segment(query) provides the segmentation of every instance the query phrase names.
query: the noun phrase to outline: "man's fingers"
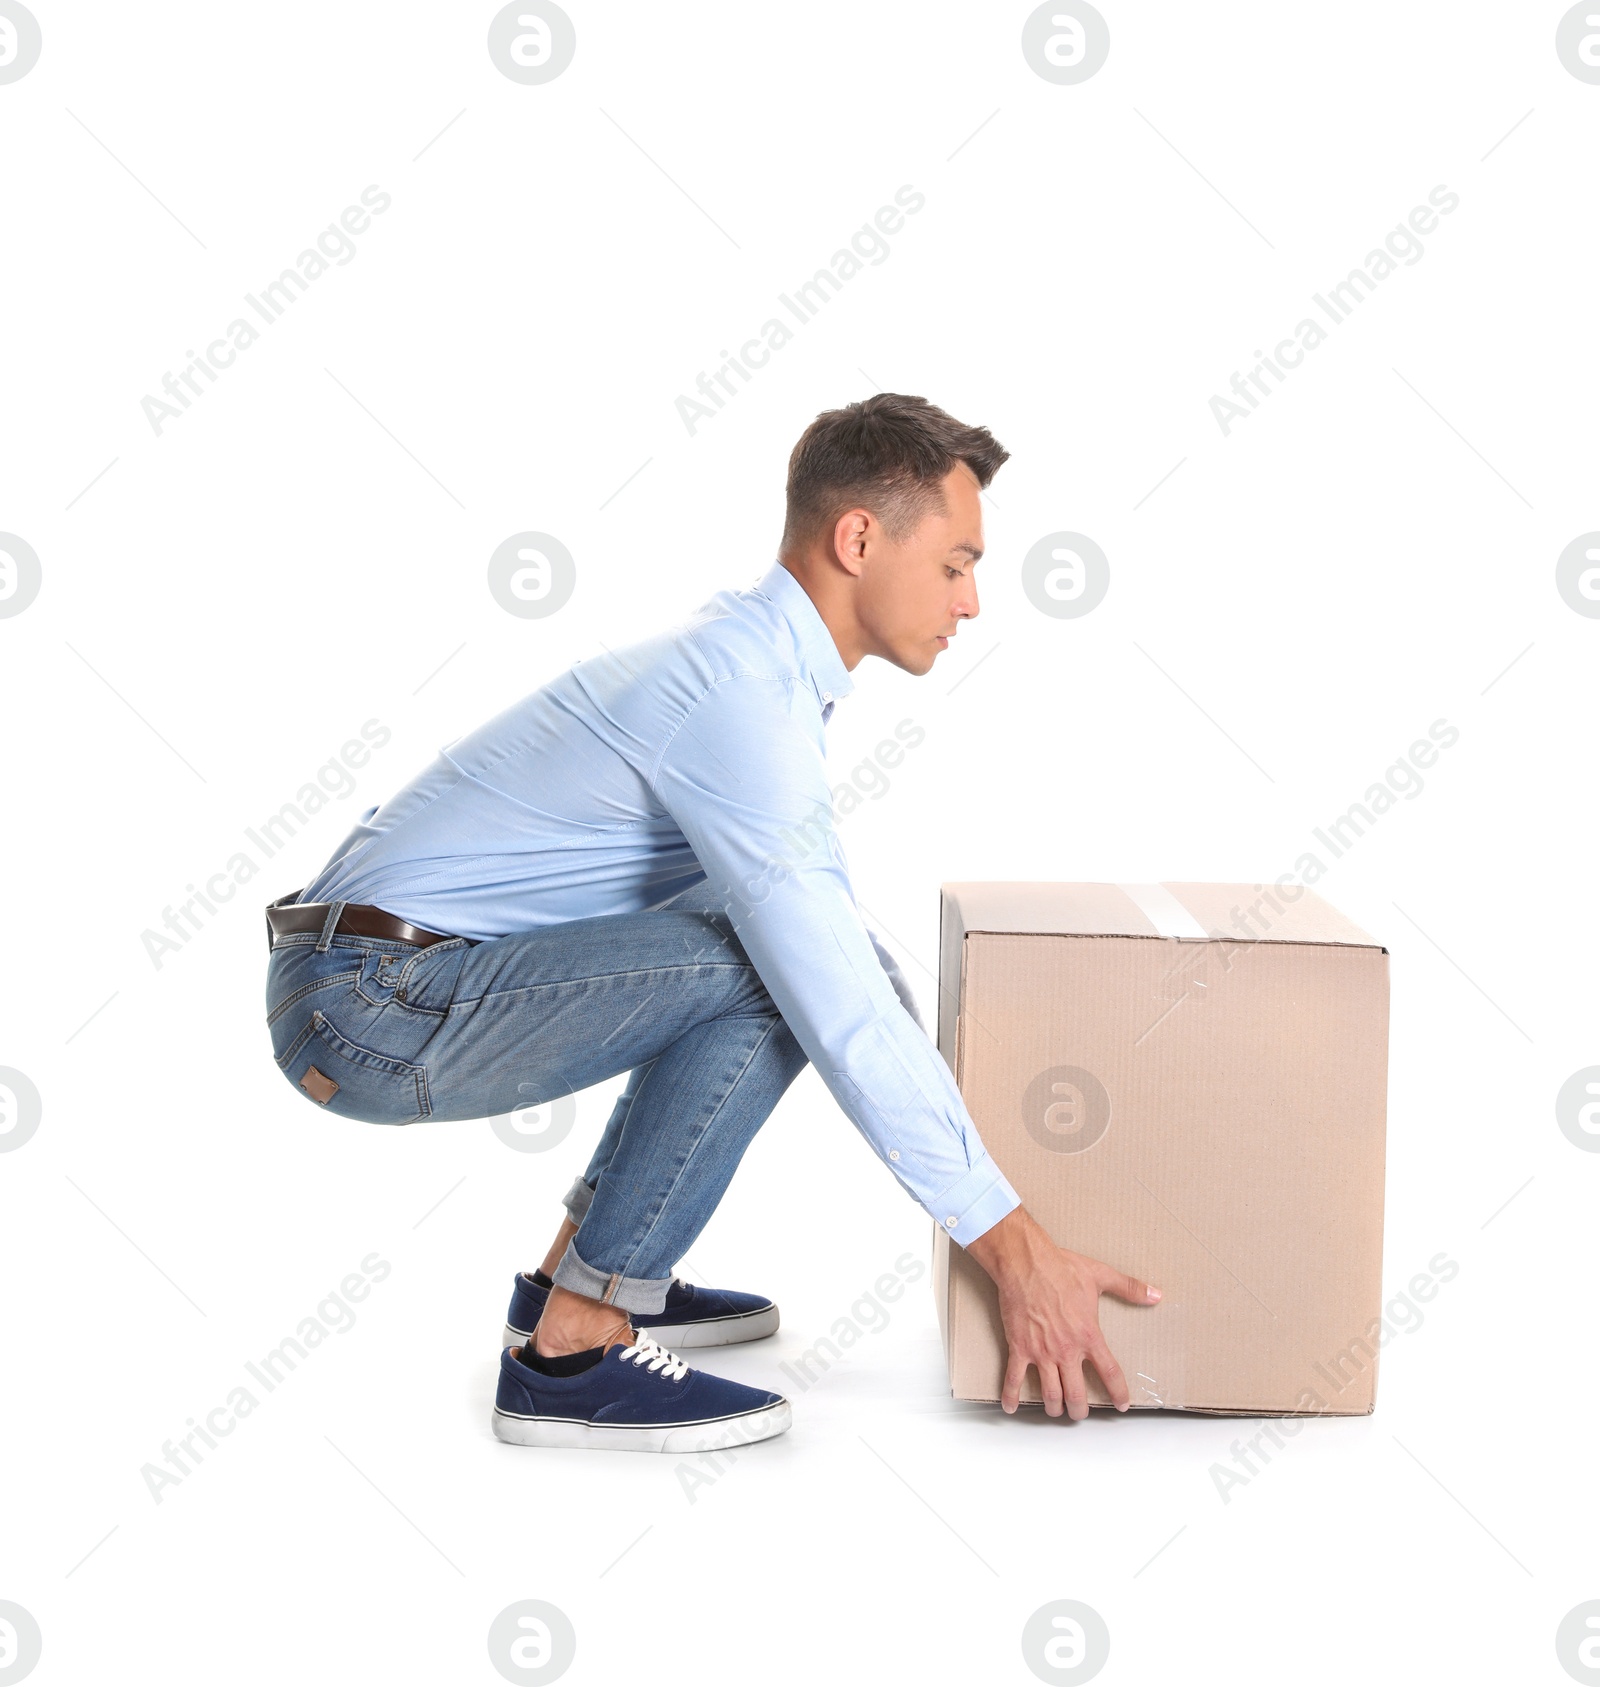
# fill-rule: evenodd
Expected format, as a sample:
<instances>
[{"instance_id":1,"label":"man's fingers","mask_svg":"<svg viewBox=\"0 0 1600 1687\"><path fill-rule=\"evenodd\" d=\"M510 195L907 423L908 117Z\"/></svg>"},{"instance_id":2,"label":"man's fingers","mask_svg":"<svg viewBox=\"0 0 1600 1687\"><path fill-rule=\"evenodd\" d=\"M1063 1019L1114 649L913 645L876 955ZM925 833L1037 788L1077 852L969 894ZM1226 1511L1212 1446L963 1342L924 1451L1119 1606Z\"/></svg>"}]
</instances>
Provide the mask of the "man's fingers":
<instances>
[{"instance_id":1,"label":"man's fingers","mask_svg":"<svg viewBox=\"0 0 1600 1687\"><path fill-rule=\"evenodd\" d=\"M1097 1285L1101 1293L1108 1293L1129 1303L1139 1305L1148 1305L1160 1301L1161 1291L1153 1286L1108 1267L1102 1266Z\"/></svg>"},{"instance_id":2,"label":"man's fingers","mask_svg":"<svg viewBox=\"0 0 1600 1687\"><path fill-rule=\"evenodd\" d=\"M1036 1362L1045 1409L1050 1416L1060 1416L1063 1409L1063 1392L1061 1375L1056 1365L1041 1359Z\"/></svg>"},{"instance_id":3,"label":"man's fingers","mask_svg":"<svg viewBox=\"0 0 1600 1687\"><path fill-rule=\"evenodd\" d=\"M1120 1410L1126 1410L1130 1402L1130 1394L1123 1371L1102 1339L1090 1347L1089 1356L1115 1406Z\"/></svg>"},{"instance_id":4,"label":"man's fingers","mask_svg":"<svg viewBox=\"0 0 1600 1687\"><path fill-rule=\"evenodd\" d=\"M1081 1421L1088 1416L1087 1391L1082 1368L1084 1354L1072 1351L1060 1367L1065 1381L1068 1417L1076 1421Z\"/></svg>"},{"instance_id":5,"label":"man's fingers","mask_svg":"<svg viewBox=\"0 0 1600 1687\"><path fill-rule=\"evenodd\" d=\"M1026 1356L1013 1347L1009 1349L1007 1367L1003 1384L1001 1402L1003 1409L1009 1413L1014 1413L1018 1407L1022 1383L1029 1362Z\"/></svg>"}]
</instances>

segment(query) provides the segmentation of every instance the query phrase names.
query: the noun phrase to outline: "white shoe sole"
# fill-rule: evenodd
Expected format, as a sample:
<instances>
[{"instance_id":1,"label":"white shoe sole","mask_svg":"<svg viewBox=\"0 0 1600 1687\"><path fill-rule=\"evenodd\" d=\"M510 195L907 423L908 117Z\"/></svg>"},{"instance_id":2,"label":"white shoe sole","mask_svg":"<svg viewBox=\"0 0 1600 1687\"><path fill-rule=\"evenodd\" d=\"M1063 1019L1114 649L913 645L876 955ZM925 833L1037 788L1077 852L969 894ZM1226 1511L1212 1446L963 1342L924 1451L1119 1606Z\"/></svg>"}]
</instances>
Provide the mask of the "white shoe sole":
<instances>
[{"instance_id":1,"label":"white shoe sole","mask_svg":"<svg viewBox=\"0 0 1600 1687\"><path fill-rule=\"evenodd\" d=\"M671 1350L713 1347L755 1340L775 1333L779 1326L779 1311L775 1304L759 1311L681 1325L634 1324L637 1330ZM508 1324L503 1329L501 1347L520 1345L531 1337L531 1332L518 1331Z\"/></svg>"},{"instance_id":2,"label":"white shoe sole","mask_svg":"<svg viewBox=\"0 0 1600 1687\"><path fill-rule=\"evenodd\" d=\"M793 1419L789 1401L781 1400L779 1404L735 1417L692 1424L653 1426L605 1426L570 1419L519 1416L493 1409L492 1430L500 1440L516 1445L576 1449L681 1453L726 1449L764 1440L788 1430Z\"/></svg>"}]
</instances>

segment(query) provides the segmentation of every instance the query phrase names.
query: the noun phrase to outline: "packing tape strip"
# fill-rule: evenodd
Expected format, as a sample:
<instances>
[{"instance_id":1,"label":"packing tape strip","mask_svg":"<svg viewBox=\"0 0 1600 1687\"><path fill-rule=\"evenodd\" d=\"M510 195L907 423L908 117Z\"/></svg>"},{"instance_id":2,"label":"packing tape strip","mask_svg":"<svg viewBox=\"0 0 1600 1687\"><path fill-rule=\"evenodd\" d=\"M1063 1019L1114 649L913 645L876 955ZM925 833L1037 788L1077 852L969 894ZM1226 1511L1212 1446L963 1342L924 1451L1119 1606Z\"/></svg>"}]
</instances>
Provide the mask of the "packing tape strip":
<instances>
[{"instance_id":1,"label":"packing tape strip","mask_svg":"<svg viewBox=\"0 0 1600 1687\"><path fill-rule=\"evenodd\" d=\"M1209 935L1176 897L1161 884L1118 884L1117 888L1127 895L1156 928L1158 934L1165 938L1209 940Z\"/></svg>"}]
</instances>

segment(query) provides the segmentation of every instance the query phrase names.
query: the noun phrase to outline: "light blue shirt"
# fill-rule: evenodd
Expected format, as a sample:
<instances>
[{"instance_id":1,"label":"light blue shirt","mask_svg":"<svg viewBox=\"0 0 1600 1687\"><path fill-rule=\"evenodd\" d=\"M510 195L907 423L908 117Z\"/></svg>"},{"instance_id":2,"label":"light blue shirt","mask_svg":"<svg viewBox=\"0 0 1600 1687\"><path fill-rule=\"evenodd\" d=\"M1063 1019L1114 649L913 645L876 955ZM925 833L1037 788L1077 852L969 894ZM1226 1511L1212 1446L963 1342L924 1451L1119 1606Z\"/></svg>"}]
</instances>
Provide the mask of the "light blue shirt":
<instances>
[{"instance_id":1,"label":"light blue shirt","mask_svg":"<svg viewBox=\"0 0 1600 1687\"><path fill-rule=\"evenodd\" d=\"M985 1149L949 1069L885 969L892 961L860 916L837 833L825 763L824 724L855 685L822 618L798 579L775 562L752 589L719 592L680 625L618 651L587 658L442 751L434 762L389 801L368 810L300 901L371 903L426 929L485 940L579 918L648 910L709 879L773 1001L836 1101L911 1196L961 1245L984 1233L1020 1201Z\"/></svg>"}]
</instances>

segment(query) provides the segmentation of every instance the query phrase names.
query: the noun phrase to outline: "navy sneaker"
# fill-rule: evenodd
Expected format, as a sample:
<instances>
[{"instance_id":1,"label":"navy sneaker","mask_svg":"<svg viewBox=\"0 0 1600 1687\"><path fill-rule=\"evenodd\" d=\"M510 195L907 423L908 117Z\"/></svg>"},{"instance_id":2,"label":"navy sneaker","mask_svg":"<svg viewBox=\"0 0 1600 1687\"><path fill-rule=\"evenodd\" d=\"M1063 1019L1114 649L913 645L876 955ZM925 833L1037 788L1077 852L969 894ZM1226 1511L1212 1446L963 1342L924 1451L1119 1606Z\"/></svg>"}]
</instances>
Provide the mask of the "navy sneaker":
<instances>
[{"instance_id":1,"label":"navy sneaker","mask_svg":"<svg viewBox=\"0 0 1600 1687\"><path fill-rule=\"evenodd\" d=\"M698 1287L673 1277L662 1312L638 1315L634 1328L673 1349L717 1346L753 1340L773 1334L779 1327L779 1311L773 1302L759 1295ZM502 1350L529 1339L542 1313L552 1281L542 1271L517 1274L501 1342Z\"/></svg>"},{"instance_id":2,"label":"navy sneaker","mask_svg":"<svg viewBox=\"0 0 1600 1687\"><path fill-rule=\"evenodd\" d=\"M532 1347L508 1346L504 1351L491 1426L502 1441L525 1446L667 1452L705 1451L744 1445L780 1434L791 1426L791 1406L781 1395L692 1370L684 1360L637 1331L632 1343L535 1363L562 1372L554 1375L522 1358Z\"/></svg>"}]
</instances>

